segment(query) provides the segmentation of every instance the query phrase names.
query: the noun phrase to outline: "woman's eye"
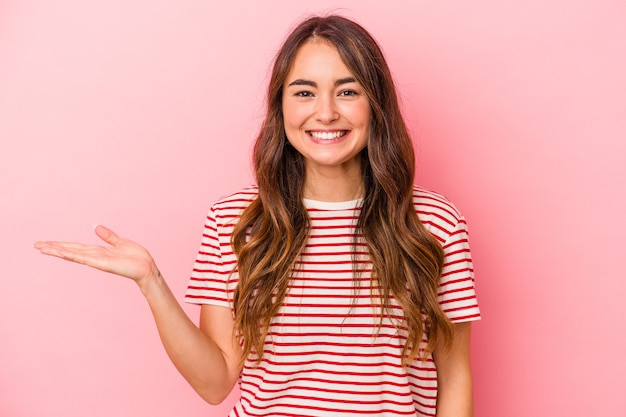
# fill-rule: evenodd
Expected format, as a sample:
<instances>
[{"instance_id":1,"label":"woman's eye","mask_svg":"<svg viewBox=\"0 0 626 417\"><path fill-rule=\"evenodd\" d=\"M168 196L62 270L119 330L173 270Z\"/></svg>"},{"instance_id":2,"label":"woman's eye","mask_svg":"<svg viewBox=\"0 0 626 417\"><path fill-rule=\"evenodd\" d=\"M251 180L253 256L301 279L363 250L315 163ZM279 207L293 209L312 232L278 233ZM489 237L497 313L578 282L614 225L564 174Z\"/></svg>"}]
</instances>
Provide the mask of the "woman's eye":
<instances>
[{"instance_id":1,"label":"woman's eye","mask_svg":"<svg viewBox=\"0 0 626 417\"><path fill-rule=\"evenodd\" d=\"M344 90L339 93L340 96L355 96L359 94L355 91L353 90Z\"/></svg>"},{"instance_id":2,"label":"woman's eye","mask_svg":"<svg viewBox=\"0 0 626 417\"><path fill-rule=\"evenodd\" d=\"M301 92L297 92L295 95L299 97L311 97L312 95L312 93L308 91L299 91Z\"/></svg>"}]
</instances>

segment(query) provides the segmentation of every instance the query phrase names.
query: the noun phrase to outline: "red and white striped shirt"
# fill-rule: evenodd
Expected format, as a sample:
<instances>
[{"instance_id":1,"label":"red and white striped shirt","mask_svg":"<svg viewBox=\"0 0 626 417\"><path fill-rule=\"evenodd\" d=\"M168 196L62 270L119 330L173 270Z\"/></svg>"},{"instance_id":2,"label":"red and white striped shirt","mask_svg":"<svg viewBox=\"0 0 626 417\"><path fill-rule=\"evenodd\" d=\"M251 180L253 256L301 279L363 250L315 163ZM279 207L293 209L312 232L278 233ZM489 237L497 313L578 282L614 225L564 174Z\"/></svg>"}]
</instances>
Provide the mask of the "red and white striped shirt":
<instances>
[{"instance_id":1,"label":"red and white striped shirt","mask_svg":"<svg viewBox=\"0 0 626 417\"><path fill-rule=\"evenodd\" d=\"M240 378L241 397L229 416L346 416L359 415L382 416L434 416L436 412L437 376L432 356L425 361L416 360L406 368L402 367L401 352L406 340L405 333L398 329L398 319L402 319L402 310L392 298L392 317L383 317L381 326L379 305L376 297L371 298L370 279L371 266L365 245L356 245L357 257L366 258L358 266L363 284L355 293L353 278L354 226L358 217L360 201L328 202L304 200L311 222L311 233L305 249L296 262L288 292L278 313L272 320L261 363L255 366L256 356L247 359ZM454 322L477 320L480 314L474 289L473 271L465 220L451 203L438 194L416 187L413 194L415 207L424 226L438 239L445 251L445 260L439 291L439 302L447 316ZM231 273L237 263L230 242L233 228L241 213L258 194L254 186L222 199L212 206L206 220L201 247L197 257L185 299L192 303L232 307L233 292L238 281L238 272Z\"/></svg>"}]
</instances>

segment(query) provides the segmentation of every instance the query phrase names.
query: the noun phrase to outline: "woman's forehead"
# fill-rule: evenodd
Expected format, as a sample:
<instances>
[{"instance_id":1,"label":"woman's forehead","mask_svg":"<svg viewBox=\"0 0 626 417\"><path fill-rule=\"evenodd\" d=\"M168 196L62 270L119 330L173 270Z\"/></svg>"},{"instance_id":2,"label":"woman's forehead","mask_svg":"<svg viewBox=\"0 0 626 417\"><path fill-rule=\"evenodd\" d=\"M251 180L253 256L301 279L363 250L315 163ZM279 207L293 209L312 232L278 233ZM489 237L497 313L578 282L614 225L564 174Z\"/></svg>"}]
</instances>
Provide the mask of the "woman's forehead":
<instances>
[{"instance_id":1,"label":"woman's forehead","mask_svg":"<svg viewBox=\"0 0 626 417\"><path fill-rule=\"evenodd\" d=\"M313 38L302 45L297 51L287 76L286 83L289 84L295 79L301 78L314 80L315 79L338 80L353 77L353 75L342 59L336 47L328 41L318 38Z\"/></svg>"}]
</instances>

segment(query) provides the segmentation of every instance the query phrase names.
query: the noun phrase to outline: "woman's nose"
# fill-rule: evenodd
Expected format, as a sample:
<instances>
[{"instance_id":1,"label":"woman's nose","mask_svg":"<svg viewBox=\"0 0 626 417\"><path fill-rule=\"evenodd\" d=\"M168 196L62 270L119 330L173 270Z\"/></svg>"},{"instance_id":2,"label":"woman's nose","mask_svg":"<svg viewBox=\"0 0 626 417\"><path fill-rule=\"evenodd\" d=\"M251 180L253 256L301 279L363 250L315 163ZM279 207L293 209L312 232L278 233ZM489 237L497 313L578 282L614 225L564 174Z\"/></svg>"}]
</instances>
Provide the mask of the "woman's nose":
<instances>
[{"instance_id":1,"label":"woman's nose","mask_svg":"<svg viewBox=\"0 0 626 417\"><path fill-rule=\"evenodd\" d=\"M338 119L338 112L334 100L332 96L325 96L323 95L318 97L315 110L316 112L315 116L317 120L323 123L327 124L333 121Z\"/></svg>"}]
</instances>

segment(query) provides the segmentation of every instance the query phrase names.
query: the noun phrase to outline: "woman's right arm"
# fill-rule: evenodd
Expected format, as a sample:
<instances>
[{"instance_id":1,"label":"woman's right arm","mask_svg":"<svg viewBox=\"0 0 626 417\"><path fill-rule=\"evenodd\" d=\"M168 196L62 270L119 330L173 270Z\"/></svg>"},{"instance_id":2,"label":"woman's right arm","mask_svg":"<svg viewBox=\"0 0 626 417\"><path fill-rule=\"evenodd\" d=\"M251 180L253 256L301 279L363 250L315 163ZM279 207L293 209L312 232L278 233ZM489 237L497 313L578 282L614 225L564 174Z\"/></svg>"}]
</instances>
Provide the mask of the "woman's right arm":
<instances>
[{"instance_id":1,"label":"woman's right arm","mask_svg":"<svg viewBox=\"0 0 626 417\"><path fill-rule=\"evenodd\" d=\"M203 399L212 404L218 404L228 395L239 377L241 348L234 336L233 328L234 322L230 308L206 305L201 306L200 327L196 326L185 313L165 282L148 251L136 243L118 236L110 230L102 226L97 226L95 233L110 246L99 246L60 242L37 242L34 247L42 253L133 279L138 284L152 311L160 337L168 355L178 370Z\"/></svg>"},{"instance_id":2,"label":"woman's right arm","mask_svg":"<svg viewBox=\"0 0 626 417\"><path fill-rule=\"evenodd\" d=\"M238 380L240 372L239 361L241 354L241 347L233 336L233 320L231 310L226 307L206 305L201 306L200 329L195 325L184 312L160 274L141 288L152 311L160 337L168 355L178 370L203 399L212 404L218 404L224 400Z\"/></svg>"}]
</instances>

